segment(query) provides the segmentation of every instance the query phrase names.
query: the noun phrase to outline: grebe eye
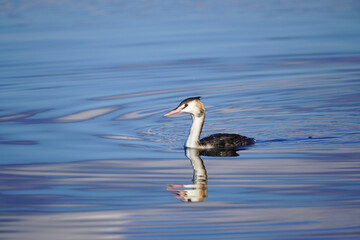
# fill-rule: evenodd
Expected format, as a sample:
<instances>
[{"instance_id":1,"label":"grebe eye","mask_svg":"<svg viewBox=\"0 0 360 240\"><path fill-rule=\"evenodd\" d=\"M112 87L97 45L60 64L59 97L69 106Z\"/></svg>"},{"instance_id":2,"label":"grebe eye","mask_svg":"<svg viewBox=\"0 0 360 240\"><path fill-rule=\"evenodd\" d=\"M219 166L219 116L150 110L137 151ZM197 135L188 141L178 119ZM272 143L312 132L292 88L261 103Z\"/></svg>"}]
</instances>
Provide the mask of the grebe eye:
<instances>
[{"instance_id":1,"label":"grebe eye","mask_svg":"<svg viewBox=\"0 0 360 240\"><path fill-rule=\"evenodd\" d=\"M188 104L186 104L185 103L184 108L188 107Z\"/></svg>"}]
</instances>

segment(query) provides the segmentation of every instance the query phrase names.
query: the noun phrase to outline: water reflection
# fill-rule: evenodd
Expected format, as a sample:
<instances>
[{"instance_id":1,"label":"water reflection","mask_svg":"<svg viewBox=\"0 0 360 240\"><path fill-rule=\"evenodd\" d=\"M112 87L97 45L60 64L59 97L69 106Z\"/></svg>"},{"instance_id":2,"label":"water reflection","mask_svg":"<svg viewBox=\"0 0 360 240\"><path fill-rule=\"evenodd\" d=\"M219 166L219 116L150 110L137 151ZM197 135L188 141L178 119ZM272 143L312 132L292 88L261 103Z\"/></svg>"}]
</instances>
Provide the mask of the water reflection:
<instances>
[{"instance_id":1,"label":"water reflection","mask_svg":"<svg viewBox=\"0 0 360 240\"><path fill-rule=\"evenodd\" d=\"M178 196L174 197L180 199L185 202L199 202L204 201L207 197L207 174L205 166L202 159L200 157L200 150L191 148L185 148L185 154L191 162L193 169L193 184L169 184L167 190L177 195ZM175 188L186 188L184 189L178 190Z\"/></svg>"},{"instance_id":2,"label":"water reflection","mask_svg":"<svg viewBox=\"0 0 360 240\"><path fill-rule=\"evenodd\" d=\"M360 210L358 201L360 168L358 158L358 149L340 150L317 152L292 153L290 158L288 151L258 149L245 151L240 158L205 158L206 170L199 151L188 151L186 154L194 168L194 184L185 190L194 190L197 184L198 190L186 193L193 198L198 194L198 204L190 204L173 201L163 186L172 181L180 182L190 173L184 158L174 159L114 159L88 160L63 163L15 164L3 165L0 169L0 222L1 239L47 239L54 235L51 239L146 239L157 239L164 235L171 237L179 235L182 239L225 239L218 236L232 236L226 239L298 239L299 234L305 239L312 239L315 234L324 239L358 239L360 222ZM339 234L340 238L331 238L335 234ZM206 183L206 173L211 181ZM214 234L212 238L207 237Z\"/></svg>"},{"instance_id":3,"label":"water reflection","mask_svg":"<svg viewBox=\"0 0 360 240\"><path fill-rule=\"evenodd\" d=\"M200 155L206 156L219 157L233 157L238 156L240 155L236 152L243 150L247 150L244 148L231 148L229 149L206 149L200 150Z\"/></svg>"},{"instance_id":4,"label":"water reflection","mask_svg":"<svg viewBox=\"0 0 360 240\"><path fill-rule=\"evenodd\" d=\"M199 155L208 156L229 157L238 156L237 152L244 149L210 149L202 150L190 148L185 148L185 154L191 162L193 169L193 184L168 184L167 190L176 194L175 198L180 199L185 202L199 202L204 201L207 197L207 172L203 161ZM185 188L183 189L177 189L179 188Z\"/></svg>"}]
</instances>

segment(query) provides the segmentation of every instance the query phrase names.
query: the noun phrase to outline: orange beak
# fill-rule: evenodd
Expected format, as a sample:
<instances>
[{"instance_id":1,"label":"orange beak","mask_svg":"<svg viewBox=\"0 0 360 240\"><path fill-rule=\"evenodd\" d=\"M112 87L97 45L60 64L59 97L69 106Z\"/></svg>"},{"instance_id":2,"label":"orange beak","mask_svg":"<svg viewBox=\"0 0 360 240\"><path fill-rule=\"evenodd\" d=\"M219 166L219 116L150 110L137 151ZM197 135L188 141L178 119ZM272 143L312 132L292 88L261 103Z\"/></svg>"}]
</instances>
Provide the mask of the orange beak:
<instances>
[{"instance_id":1,"label":"orange beak","mask_svg":"<svg viewBox=\"0 0 360 240\"><path fill-rule=\"evenodd\" d=\"M179 113L183 110L182 108L178 108L176 109L175 109L165 114L164 116L169 116L174 114Z\"/></svg>"}]
</instances>

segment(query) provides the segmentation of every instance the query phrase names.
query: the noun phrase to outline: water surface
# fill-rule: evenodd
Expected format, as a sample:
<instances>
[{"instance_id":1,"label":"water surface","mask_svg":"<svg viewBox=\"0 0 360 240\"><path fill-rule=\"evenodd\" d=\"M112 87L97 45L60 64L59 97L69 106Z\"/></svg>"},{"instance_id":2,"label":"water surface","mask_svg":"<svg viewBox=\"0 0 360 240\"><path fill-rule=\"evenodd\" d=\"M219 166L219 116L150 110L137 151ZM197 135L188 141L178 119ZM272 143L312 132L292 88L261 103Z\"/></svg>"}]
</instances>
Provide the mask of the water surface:
<instances>
[{"instance_id":1,"label":"water surface","mask_svg":"<svg viewBox=\"0 0 360 240\"><path fill-rule=\"evenodd\" d=\"M126 2L116 1L58 1L4 1L0 7L0 153L0 213L2 239L315 239L358 239L360 235L360 153L359 149L360 55L360 7L357 1L270 1L184 1L180 3L137 1ZM166 118L162 116L186 97L201 96L207 111L203 136L219 132L231 132L257 138L255 145L226 157L186 153L182 147L190 126L190 116L182 115Z\"/></svg>"}]
</instances>

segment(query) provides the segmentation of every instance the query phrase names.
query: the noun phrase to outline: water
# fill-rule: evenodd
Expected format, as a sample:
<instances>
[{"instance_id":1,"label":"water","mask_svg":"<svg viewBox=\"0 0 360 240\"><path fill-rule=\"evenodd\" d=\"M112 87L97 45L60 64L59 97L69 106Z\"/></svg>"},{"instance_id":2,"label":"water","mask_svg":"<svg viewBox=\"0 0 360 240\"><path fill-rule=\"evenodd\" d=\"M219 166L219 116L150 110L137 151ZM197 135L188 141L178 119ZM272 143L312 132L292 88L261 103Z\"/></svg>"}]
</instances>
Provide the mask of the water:
<instances>
[{"instance_id":1,"label":"water","mask_svg":"<svg viewBox=\"0 0 360 240\"><path fill-rule=\"evenodd\" d=\"M358 239L360 235L360 150L359 104L360 100L360 4L356 1L183 1L179 2L117 1L3 1L0 5L0 149L1 157L0 214L2 239L295 239ZM231 157L201 156L197 152L185 153L182 147L190 126L190 117L183 115L165 118L163 114L176 106L183 98L201 96L207 110L203 136L219 132L233 132L256 138L257 143Z\"/></svg>"}]
</instances>

